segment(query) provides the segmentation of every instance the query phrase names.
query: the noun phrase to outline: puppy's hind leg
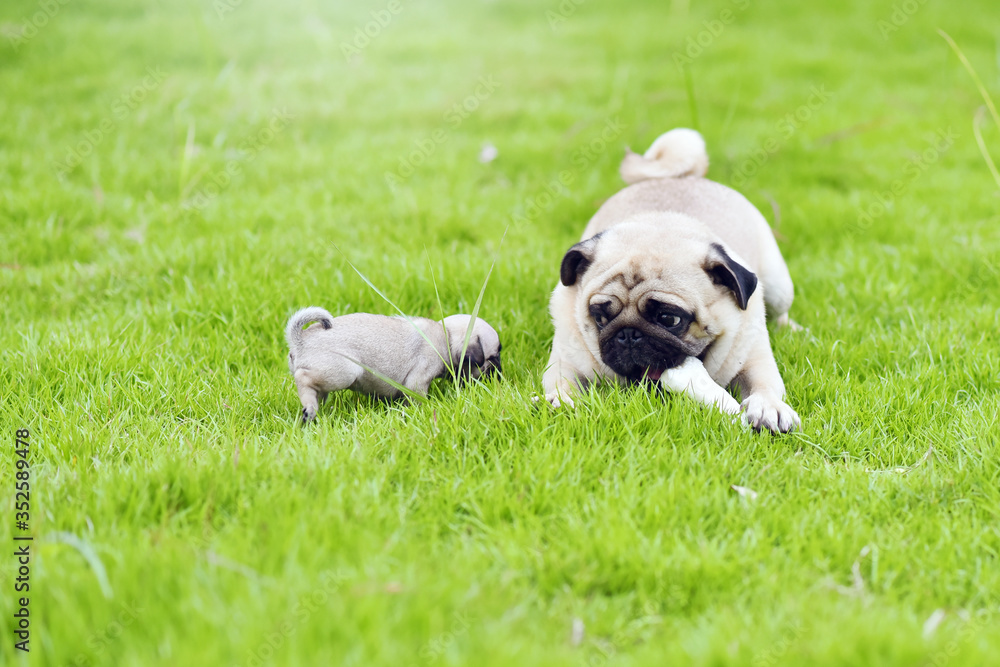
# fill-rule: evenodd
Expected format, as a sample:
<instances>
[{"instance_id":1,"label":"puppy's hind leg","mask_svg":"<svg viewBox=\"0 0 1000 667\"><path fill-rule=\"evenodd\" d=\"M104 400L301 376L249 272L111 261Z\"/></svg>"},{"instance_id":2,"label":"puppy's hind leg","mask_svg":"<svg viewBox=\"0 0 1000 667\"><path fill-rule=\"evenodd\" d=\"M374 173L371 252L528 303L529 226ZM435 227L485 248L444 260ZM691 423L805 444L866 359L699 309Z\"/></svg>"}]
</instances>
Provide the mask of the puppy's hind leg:
<instances>
[{"instance_id":1,"label":"puppy's hind leg","mask_svg":"<svg viewBox=\"0 0 1000 667\"><path fill-rule=\"evenodd\" d=\"M303 407L302 416L303 423L307 423L315 419L319 406L319 397L321 393L315 386L310 372L305 369L300 369L295 372L294 376L300 401Z\"/></svg>"},{"instance_id":2,"label":"puppy's hind leg","mask_svg":"<svg viewBox=\"0 0 1000 667\"><path fill-rule=\"evenodd\" d=\"M329 392L342 390L351 387L364 370L346 359L340 359L320 370L309 368L300 368L295 371L294 376L300 400L303 407L302 418L303 422L307 423L315 419L320 404L324 402Z\"/></svg>"}]
</instances>

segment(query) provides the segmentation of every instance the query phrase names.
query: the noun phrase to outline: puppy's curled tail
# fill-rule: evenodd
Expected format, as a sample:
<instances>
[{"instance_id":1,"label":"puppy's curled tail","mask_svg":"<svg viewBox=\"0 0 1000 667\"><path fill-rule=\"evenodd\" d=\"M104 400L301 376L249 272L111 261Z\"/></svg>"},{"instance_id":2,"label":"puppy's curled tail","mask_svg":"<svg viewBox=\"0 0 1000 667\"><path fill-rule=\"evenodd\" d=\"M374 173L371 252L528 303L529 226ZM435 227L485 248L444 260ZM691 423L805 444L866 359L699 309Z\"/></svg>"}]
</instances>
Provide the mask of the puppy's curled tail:
<instances>
[{"instance_id":1,"label":"puppy's curled tail","mask_svg":"<svg viewBox=\"0 0 1000 667\"><path fill-rule=\"evenodd\" d=\"M305 326L313 322L319 322L324 329L331 329L333 316L325 309L318 307L308 307L298 311L292 315L286 327L286 340L289 346L290 351L294 352L299 349L302 343L302 338Z\"/></svg>"},{"instance_id":2,"label":"puppy's curled tail","mask_svg":"<svg viewBox=\"0 0 1000 667\"><path fill-rule=\"evenodd\" d=\"M632 184L655 178L679 178L689 176L704 177L707 172L709 162L705 143L701 135L695 130L684 128L675 128L658 137L643 155L637 154L628 149L620 167L620 173L625 183Z\"/></svg>"}]
</instances>

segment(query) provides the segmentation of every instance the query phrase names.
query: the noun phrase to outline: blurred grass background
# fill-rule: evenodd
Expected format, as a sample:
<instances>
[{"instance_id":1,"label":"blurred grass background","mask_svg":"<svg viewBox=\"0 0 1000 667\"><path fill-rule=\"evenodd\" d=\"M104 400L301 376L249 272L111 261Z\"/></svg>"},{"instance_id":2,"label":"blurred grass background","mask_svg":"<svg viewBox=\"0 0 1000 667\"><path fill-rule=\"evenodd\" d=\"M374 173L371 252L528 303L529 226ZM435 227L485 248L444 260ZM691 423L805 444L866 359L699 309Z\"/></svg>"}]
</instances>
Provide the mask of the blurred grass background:
<instances>
[{"instance_id":1,"label":"blurred grass background","mask_svg":"<svg viewBox=\"0 0 1000 667\"><path fill-rule=\"evenodd\" d=\"M544 2L509 0L324 3L9 0L0 7L0 358L3 438L26 426L32 430L32 665L448 664L987 664L1000 648L997 296L1000 292L997 191L971 134L979 93L936 29L955 37L995 96L1000 88L995 5L985 0L964 3ZM713 179L738 186L773 222L798 290L792 314L809 333L778 332L772 342L803 432L779 439L748 433L686 402L605 387L571 413L531 409L552 336L546 309L560 259L598 205L621 186L616 171L625 144L638 151L674 126L697 126L708 142ZM504 381L461 388L439 383L425 405L389 408L355 396L334 396L315 428L301 430L281 334L286 317L301 305L323 305L333 312L393 312L348 266L345 255L407 313L433 317L470 310L495 259L481 315L499 329L504 345ZM13 643L12 557L2 559L3 660L18 665ZM8 447L0 463L5 484L0 540L12 545L14 457ZM496 160L479 161L484 145L497 148ZM986 143L1000 147L1000 132L987 127Z\"/></svg>"}]
</instances>

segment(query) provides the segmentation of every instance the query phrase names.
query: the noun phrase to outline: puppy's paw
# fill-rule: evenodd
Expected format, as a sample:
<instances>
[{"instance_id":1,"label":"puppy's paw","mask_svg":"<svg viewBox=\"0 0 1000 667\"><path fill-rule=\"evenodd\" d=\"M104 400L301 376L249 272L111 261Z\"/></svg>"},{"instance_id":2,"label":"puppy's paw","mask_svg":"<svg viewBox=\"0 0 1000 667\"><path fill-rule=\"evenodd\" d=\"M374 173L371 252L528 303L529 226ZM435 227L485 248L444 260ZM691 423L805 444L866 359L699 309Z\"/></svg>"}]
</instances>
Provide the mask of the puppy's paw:
<instances>
[{"instance_id":1,"label":"puppy's paw","mask_svg":"<svg viewBox=\"0 0 1000 667\"><path fill-rule=\"evenodd\" d=\"M316 410L311 410L308 408L303 408L301 420L302 424L305 425L315 420L316 416Z\"/></svg>"},{"instance_id":2,"label":"puppy's paw","mask_svg":"<svg viewBox=\"0 0 1000 667\"><path fill-rule=\"evenodd\" d=\"M796 412L780 398L757 393L749 396L742 404L744 422L756 430L767 429L774 433L787 433L798 428L801 422Z\"/></svg>"}]
</instances>

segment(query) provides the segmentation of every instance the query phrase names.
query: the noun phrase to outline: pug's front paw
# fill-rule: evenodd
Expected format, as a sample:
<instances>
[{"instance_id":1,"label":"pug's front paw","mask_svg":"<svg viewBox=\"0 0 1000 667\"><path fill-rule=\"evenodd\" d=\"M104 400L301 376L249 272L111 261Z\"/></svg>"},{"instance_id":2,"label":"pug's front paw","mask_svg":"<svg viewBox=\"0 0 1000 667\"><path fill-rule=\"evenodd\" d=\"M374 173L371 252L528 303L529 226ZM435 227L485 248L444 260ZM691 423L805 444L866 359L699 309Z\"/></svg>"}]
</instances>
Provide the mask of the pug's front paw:
<instances>
[{"instance_id":1,"label":"pug's front paw","mask_svg":"<svg viewBox=\"0 0 1000 667\"><path fill-rule=\"evenodd\" d=\"M801 422L799 416L789 405L779 398L758 393L749 396L742 404L744 422L756 430L767 429L774 433L786 433L798 429Z\"/></svg>"},{"instance_id":2,"label":"pug's front paw","mask_svg":"<svg viewBox=\"0 0 1000 667\"><path fill-rule=\"evenodd\" d=\"M574 408L576 406L570 396L557 390L556 391L550 392L546 394L546 399L554 408L558 408L562 405L565 405L570 408Z\"/></svg>"},{"instance_id":3,"label":"pug's front paw","mask_svg":"<svg viewBox=\"0 0 1000 667\"><path fill-rule=\"evenodd\" d=\"M558 408L564 405L570 408L574 408L575 406L571 396L574 390L573 382L565 378L560 378L555 382L555 386L550 390L546 391L545 398L554 408Z\"/></svg>"}]
</instances>

